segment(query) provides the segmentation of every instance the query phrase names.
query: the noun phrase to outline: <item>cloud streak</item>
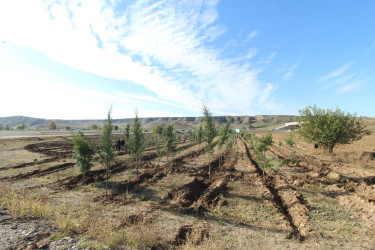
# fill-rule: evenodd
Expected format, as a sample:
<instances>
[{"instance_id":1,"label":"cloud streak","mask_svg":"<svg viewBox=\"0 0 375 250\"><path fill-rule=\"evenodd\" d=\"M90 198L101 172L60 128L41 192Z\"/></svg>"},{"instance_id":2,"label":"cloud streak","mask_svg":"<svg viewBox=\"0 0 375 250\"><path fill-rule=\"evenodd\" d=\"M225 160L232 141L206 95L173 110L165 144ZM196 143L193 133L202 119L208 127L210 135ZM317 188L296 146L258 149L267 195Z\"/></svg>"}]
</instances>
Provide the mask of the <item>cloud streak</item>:
<instances>
[{"instance_id":1,"label":"cloud streak","mask_svg":"<svg viewBox=\"0 0 375 250\"><path fill-rule=\"evenodd\" d=\"M316 83L322 83L326 82L343 74L354 64L354 60L353 62L348 63L337 69L326 75L321 77L317 80L316 79Z\"/></svg>"},{"instance_id":2,"label":"cloud streak","mask_svg":"<svg viewBox=\"0 0 375 250\"><path fill-rule=\"evenodd\" d=\"M270 83L264 84L258 80L259 71L249 65L236 60L238 58L223 58L223 50L208 45L208 43L220 37L227 29L216 24L218 16L216 0L178 1L169 0L163 1L136 1L128 5L121 1L102 1L98 0L49 2L39 0L11 1L0 4L0 39L11 41L20 45L30 47L47 55L51 60L65 64L78 70L91 73L108 78L132 82L140 85L153 92L156 97L140 95L119 94L130 102L142 100L163 104L200 113L202 102L206 103L216 114L248 114L257 106L266 109L272 109L271 105L265 105L276 87ZM254 48L247 55L248 59L254 57L258 51ZM335 71L322 79L329 79L342 73ZM259 34L256 29L248 35L249 40ZM4 24L13 23L12 28ZM340 70L345 71L350 65Z\"/></svg>"}]
</instances>

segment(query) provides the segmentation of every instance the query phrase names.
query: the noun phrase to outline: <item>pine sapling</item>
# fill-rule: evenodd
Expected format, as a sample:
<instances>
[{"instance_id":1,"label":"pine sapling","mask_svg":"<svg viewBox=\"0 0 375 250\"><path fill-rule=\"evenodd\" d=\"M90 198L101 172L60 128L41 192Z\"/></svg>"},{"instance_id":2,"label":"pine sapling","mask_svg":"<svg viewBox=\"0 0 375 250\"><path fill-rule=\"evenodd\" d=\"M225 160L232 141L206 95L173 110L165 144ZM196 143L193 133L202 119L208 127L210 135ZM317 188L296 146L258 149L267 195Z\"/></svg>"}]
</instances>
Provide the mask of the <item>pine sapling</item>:
<instances>
[{"instance_id":1,"label":"pine sapling","mask_svg":"<svg viewBox=\"0 0 375 250\"><path fill-rule=\"evenodd\" d=\"M107 199L108 181L111 171L111 166L115 161L115 151L113 146L112 133L113 127L111 117L112 108L110 108L107 114L107 118L104 124L101 137L99 155L100 153L101 158L101 162L106 168L106 197Z\"/></svg>"}]
</instances>

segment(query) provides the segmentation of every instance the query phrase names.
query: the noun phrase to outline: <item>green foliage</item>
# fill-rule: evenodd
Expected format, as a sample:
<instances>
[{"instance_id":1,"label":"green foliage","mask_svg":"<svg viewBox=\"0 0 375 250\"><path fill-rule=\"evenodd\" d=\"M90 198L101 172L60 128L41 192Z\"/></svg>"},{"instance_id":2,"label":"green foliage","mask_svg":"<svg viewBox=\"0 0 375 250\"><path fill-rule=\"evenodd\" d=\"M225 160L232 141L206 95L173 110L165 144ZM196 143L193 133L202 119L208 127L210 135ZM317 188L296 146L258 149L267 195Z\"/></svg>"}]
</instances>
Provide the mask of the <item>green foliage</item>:
<instances>
[{"instance_id":1,"label":"green foliage","mask_svg":"<svg viewBox=\"0 0 375 250\"><path fill-rule=\"evenodd\" d=\"M57 128L56 122L53 120L51 120L48 125L48 129L51 130L56 130Z\"/></svg>"},{"instance_id":2,"label":"green foliage","mask_svg":"<svg viewBox=\"0 0 375 250\"><path fill-rule=\"evenodd\" d=\"M113 130L118 130L119 129L118 125L113 125Z\"/></svg>"},{"instance_id":3,"label":"green foliage","mask_svg":"<svg viewBox=\"0 0 375 250\"><path fill-rule=\"evenodd\" d=\"M138 113L136 112L135 114L136 116L133 121L132 133L130 136L129 146L132 160L137 161L138 161L142 158L143 152L145 148L145 140L141 123L139 118L138 117Z\"/></svg>"},{"instance_id":4,"label":"green foliage","mask_svg":"<svg viewBox=\"0 0 375 250\"><path fill-rule=\"evenodd\" d=\"M15 126L15 130L22 130L26 129L27 125L24 123L20 124L19 124Z\"/></svg>"},{"instance_id":5,"label":"green foliage","mask_svg":"<svg viewBox=\"0 0 375 250\"><path fill-rule=\"evenodd\" d=\"M4 130L5 126L3 123L0 123L0 130Z\"/></svg>"},{"instance_id":6,"label":"green foliage","mask_svg":"<svg viewBox=\"0 0 375 250\"><path fill-rule=\"evenodd\" d=\"M225 144L229 137L230 126L232 121L232 119L229 119L224 127L222 127L219 129L219 133L218 146L220 148Z\"/></svg>"},{"instance_id":7,"label":"green foliage","mask_svg":"<svg viewBox=\"0 0 375 250\"><path fill-rule=\"evenodd\" d=\"M333 153L334 147L338 144L347 144L360 139L365 135L369 133L365 128L365 126L362 120L356 118L356 114L345 113L338 108L336 110L324 109L318 108L315 104L313 107L309 106L304 109L299 111L300 117L295 120L301 124L300 129L295 132L301 135L308 142L314 143L318 145L328 152Z\"/></svg>"},{"instance_id":8,"label":"green foliage","mask_svg":"<svg viewBox=\"0 0 375 250\"><path fill-rule=\"evenodd\" d=\"M233 133L229 134L229 136L225 143L226 150L231 150L233 147L235 140L235 135L236 134Z\"/></svg>"},{"instance_id":9,"label":"green foliage","mask_svg":"<svg viewBox=\"0 0 375 250\"><path fill-rule=\"evenodd\" d=\"M164 129L163 126L162 126L159 124L157 125L153 128L152 133L155 135L162 136L163 134Z\"/></svg>"},{"instance_id":10,"label":"green foliage","mask_svg":"<svg viewBox=\"0 0 375 250\"><path fill-rule=\"evenodd\" d=\"M154 141L156 149L156 152L158 161L159 163L159 159L164 155L163 145L161 145L161 140L157 137L159 136L154 136Z\"/></svg>"},{"instance_id":11,"label":"green foliage","mask_svg":"<svg viewBox=\"0 0 375 250\"><path fill-rule=\"evenodd\" d=\"M266 135L265 135L260 138L259 139L257 144L255 148L260 153L265 153L265 151L267 151L270 145L271 146L273 143L273 139L272 134L269 130Z\"/></svg>"},{"instance_id":12,"label":"green foliage","mask_svg":"<svg viewBox=\"0 0 375 250\"><path fill-rule=\"evenodd\" d=\"M278 145L281 149L283 146L283 142L281 141L280 140Z\"/></svg>"},{"instance_id":13,"label":"green foliage","mask_svg":"<svg viewBox=\"0 0 375 250\"><path fill-rule=\"evenodd\" d=\"M163 150L167 155L168 161L170 156L174 157L173 156L177 151L177 145L176 134L175 132L172 124L168 124L165 128L164 131L163 136L164 134L164 143Z\"/></svg>"},{"instance_id":14,"label":"green foliage","mask_svg":"<svg viewBox=\"0 0 375 250\"><path fill-rule=\"evenodd\" d=\"M282 165L287 165L292 164L298 166L301 161L300 159L294 158L286 158L288 159L283 159L282 161Z\"/></svg>"},{"instance_id":15,"label":"green foliage","mask_svg":"<svg viewBox=\"0 0 375 250\"><path fill-rule=\"evenodd\" d=\"M274 167L270 164L270 159L266 157L265 153L268 149L273 143L273 139L272 134L269 130L267 133L267 134L258 139L258 141L255 146L255 148L257 152L257 160L259 165L263 170L263 178L264 176L264 172L266 168L271 168L276 171L276 168L272 168Z\"/></svg>"},{"instance_id":16,"label":"green foliage","mask_svg":"<svg viewBox=\"0 0 375 250\"><path fill-rule=\"evenodd\" d=\"M82 132L78 132L77 134L73 136L73 144L74 144L72 157L76 162L76 166L80 174L81 173L82 173L84 178L85 175L92 167L93 156L95 152L94 146L89 142Z\"/></svg>"},{"instance_id":17,"label":"green foliage","mask_svg":"<svg viewBox=\"0 0 375 250\"><path fill-rule=\"evenodd\" d=\"M251 133L249 137L249 148L250 150L254 150L256 149L255 147L257 140L257 138L255 134L253 133Z\"/></svg>"},{"instance_id":18,"label":"green foliage","mask_svg":"<svg viewBox=\"0 0 375 250\"><path fill-rule=\"evenodd\" d=\"M142 131L142 126L140 121L138 117L138 113L136 111L135 114L136 116L133 121L132 133L130 136L129 144L130 156L132 160L136 162L137 180L138 183L139 169L139 161L141 161L145 147L145 140L144 135Z\"/></svg>"},{"instance_id":19,"label":"green foliage","mask_svg":"<svg viewBox=\"0 0 375 250\"><path fill-rule=\"evenodd\" d=\"M124 131L125 135L125 141L128 143L130 140L130 133L131 127L130 129L130 124L128 123L125 128L125 133Z\"/></svg>"},{"instance_id":20,"label":"green foliage","mask_svg":"<svg viewBox=\"0 0 375 250\"><path fill-rule=\"evenodd\" d=\"M198 144L202 143L203 139L203 127L204 126L200 125L197 131L196 140L196 141Z\"/></svg>"},{"instance_id":21,"label":"green foliage","mask_svg":"<svg viewBox=\"0 0 375 250\"><path fill-rule=\"evenodd\" d=\"M271 159L266 157L262 154L257 154L256 159L257 157L257 161L259 165L263 170L263 176L264 174L264 170L269 168L271 169L273 167L271 163Z\"/></svg>"},{"instance_id":22,"label":"green foliage","mask_svg":"<svg viewBox=\"0 0 375 250\"><path fill-rule=\"evenodd\" d=\"M98 126L95 124L93 124L89 126L89 129L92 130L98 130Z\"/></svg>"},{"instance_id":23,"label":"green foliage","mask_svg":"<svg viewBox=\"0 0 375 250\"><path fill-rule=\"evenodd\" d=\"M101 157L101 162L106 168L106 197L107 195L108 179L111 172L111 164L114 163L115 159L115 151L113 145L112 135L112 131L113 127L111 117L112 108L110 108L107 114L107 118L104 124L101 137L99 153Z\"/></svg>"},{"instance_id":24,"label":"green foliage","mask_svg":"<svg viewBox=\"0 0 375 250\"><path fill-rule=\"evenodd\" d=\"M212 117L212 113L210 112L206 106L203 106L202 112L204 116L205 125L204 126L204 131L203 136L204 134L204 140L206 143L205 149L206 153L211 154L213 153L213 148L214 146L213 141L214 139L217 135L217 130Z\"/></svg>"},{"instance_id":25,"label":"green foliage","mask_svg":"<svg viewBox=\"0 0 375 250\"><path fill-rule=\"evenodd\" d=\"M226 125L222 127L219 129L219 133L218 146L220 151L219 166L221 166L221 162L222 154L221 149L223 145L225 145L229 138L230 134L229 135L230 130L230 126L232 121L232 119L229 119L226 124Z\"/></svg>"},{"instance_id":26,"label":"green foliage","mask_svg":"<svg viewBox=\"0 0 375 250\"><path fill-rule=\"evenodd\" d=\"M153 137L156 149L157 156L158 160L164 155L164 152L162 142L162 138L164 130L164 127L159 124L153 128L152 132L154 136Z\"/></svg>"},{"instance_id":27,"label":"green foliage","mask_svg":"<svg viewBox=\"0 0 375 250\"><path fill-rule=\"evenodd\" d=\"M204 139L206 143L205 147L205 151L208 156L209 168L209 178L211 178L211 171L210 156L213 152L214 145L213 141L214 139L217 135L217 130L212 117L212 114L204 104L202 111L202 112L204 116L205 126L205 130L203 134L204 135Z\"/></svg>"},{"instance_id":28,"label":"green foliage","mask_svg":"<svg viewBox=\"0 0 375 250\"><path fill-rule=\"evenodd\" d=\"M284 142L285 142L287 146L292 147L294 147L296 143L295 142L292 135L293 134L289 134L289 136L284 138Z\"/></svg>"}]
</instances>

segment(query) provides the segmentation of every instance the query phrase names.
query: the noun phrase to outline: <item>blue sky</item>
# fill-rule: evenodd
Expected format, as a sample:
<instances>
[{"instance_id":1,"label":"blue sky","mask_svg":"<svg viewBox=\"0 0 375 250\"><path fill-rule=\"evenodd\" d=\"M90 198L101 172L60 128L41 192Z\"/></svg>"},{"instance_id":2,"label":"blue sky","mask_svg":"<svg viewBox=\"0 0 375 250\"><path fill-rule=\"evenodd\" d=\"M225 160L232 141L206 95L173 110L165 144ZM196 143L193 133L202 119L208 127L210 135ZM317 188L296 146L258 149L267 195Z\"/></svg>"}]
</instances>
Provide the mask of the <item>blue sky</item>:
<instances>
[{"instance_id":1,"label":"blue sky","mask_svg":"<svg viewBox=\"0 0 375 250\"><path fill-rule=\"evenodd\" d=\"M0 2L0 116L22 115L50 119L104 119L108 108L113 105L113 118L134 117L134 111L138 110L140 117L175 116L200 116L203 103L207 105L214 115L252 115L285 114L297 115L298 111L309 105L332 109L339 107L343 110L363 116L375 117L375 1L314 0L308 1L189 0L146 1L96 0L45 0L5 0Z\"/></svg>"}]
</instances>

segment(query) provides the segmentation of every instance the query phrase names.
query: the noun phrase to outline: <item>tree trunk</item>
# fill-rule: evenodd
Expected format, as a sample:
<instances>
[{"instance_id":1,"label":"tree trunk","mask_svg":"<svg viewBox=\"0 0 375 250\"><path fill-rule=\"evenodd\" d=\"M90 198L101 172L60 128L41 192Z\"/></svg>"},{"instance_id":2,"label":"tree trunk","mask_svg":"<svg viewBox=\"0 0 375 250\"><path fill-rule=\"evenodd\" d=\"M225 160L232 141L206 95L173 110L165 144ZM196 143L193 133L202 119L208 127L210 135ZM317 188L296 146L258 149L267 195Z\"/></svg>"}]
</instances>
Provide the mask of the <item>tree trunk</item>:
<instances>
[{"instance_id":1,"label":"tree trunk","mask_svg":"<svg viewBox=\"0 0 375 250\"><path fill-rule=\"evenodd\" d=\"M334 145L330 145L329 148L329 153L332 154L333 154Z\"/></svg>"},{"instance_id":2,"label":"tree trunk","mask_svg":"<svg viewBox=\"0 0 375 250\"><path fill-rule=\"evenodd\" d=\"M107 196L108 184L108 171L107 169L106 176L106 190L105 197L107 200Z\"/></svg>"},{"instance_id":3,"label":"tree trunk","mask_svg":"<svg viewBox=\"0 0 375 250\"><path fill-rule=\"evenodd\" d=\"M211 180L211 169L210 158L208 155L208 157L209 163L208 161L209 165L209 180Z\"/></svg>"},{"instance_id":4,"label":"tree trunk","mask_svg":"<svg viewBox=\"0 0 375 250\"><path fill-rule=\"evenodd\" d=\"M138 163L138 159L136 159L136 166L137 180L137 189L139 185L139 177L138 166L139 168Z\"/></svg>"}]
</instances>

